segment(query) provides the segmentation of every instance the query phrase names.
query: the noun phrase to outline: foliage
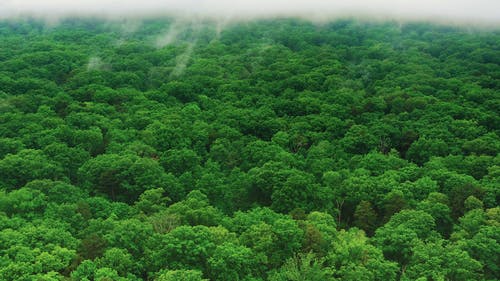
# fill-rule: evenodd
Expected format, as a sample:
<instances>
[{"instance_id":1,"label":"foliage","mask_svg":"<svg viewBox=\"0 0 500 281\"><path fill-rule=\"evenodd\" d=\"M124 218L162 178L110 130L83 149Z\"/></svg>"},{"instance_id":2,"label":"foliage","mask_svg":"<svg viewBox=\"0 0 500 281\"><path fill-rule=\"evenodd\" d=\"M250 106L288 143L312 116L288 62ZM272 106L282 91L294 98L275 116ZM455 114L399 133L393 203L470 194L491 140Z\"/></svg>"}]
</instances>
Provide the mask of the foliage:
<instances>
[{"instance_id":1,"label":"foliage","mask_svg":"<svg viewBox=\"0 0 500 281\"><path fill-rule=\"evenodd\" d=\"M224 23L157 18L128 20L63 19L55 25L32 19L0 20L0 280L104 280L187 280L254 280L498 280L500 276L500 113L500 34L494 28L487 30L412 22L374 22L346 19L318 24L298 19L274 19Z\"/></svg>"}]
</instances>

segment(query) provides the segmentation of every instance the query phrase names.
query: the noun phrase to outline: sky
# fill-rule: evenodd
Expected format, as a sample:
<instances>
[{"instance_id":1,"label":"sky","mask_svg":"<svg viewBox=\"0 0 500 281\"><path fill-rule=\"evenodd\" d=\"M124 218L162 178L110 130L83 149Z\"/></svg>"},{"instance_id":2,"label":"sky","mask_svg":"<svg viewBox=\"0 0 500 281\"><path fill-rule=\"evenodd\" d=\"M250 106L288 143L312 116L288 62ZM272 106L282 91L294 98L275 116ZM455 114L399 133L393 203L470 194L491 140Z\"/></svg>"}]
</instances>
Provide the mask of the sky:
<instances>
[{"instance_id":1,"label":"sky","mask_svg":"<svg viewBox=\"0 0 500 281\"><path fill-rule=\"evenodd\" d=\"M156 16L164 15L190 17L202 17L220 19L247 19L276 17L301 17L321 21L342 17L354 17L399 20L425 20L455 23L475 23L500 26L500 0L84 0L0 0L0 18L11 18L27 16L36 16L51 19L73 16L97 16L114 18Z\"/></svg>"}]
</instances>

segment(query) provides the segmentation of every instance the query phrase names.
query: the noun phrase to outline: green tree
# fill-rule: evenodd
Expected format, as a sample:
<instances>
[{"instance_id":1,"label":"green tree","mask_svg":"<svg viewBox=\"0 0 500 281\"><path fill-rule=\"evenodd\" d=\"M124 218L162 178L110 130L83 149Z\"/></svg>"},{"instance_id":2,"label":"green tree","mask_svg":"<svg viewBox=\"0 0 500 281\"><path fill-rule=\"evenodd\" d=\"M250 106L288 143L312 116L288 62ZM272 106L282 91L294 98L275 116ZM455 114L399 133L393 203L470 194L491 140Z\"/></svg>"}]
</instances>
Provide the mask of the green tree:
<instances>
[{"instance_id":1,"label":"green tree","mask_svg":"<svg viewBox=\"0 0 500 281\"><path fill-rule=\"evenodd\" d=\"M385 260L381 250L369 244L368 240L363 232L356 229L352 229L348 231L342 230L332 244L332 249L326 258L326 263L334 272L334 277L343 280L396 280L398 268L396 263Z\"/></svg>"},{"instance_id":2,"label":"green tree","mask_svg":"<svg viewBox=\"0 0 500 281\"><path fill-rule=\"evenodd\" d=\"M429 160L433 156L444 156L448 155L448 147L446 143L442 140L438 139L428 139L422 137L412 143L408 150L406 154L407 159L419 165L422 165Z\"/></svg>"},{"instance_id":3,"label":"green tree","mask_svg":"<svg viewBox=\"0 0 500 281\"><path fill-rule=\"evenodd\" d=\"M444 240L439 240L435 242L426 244L422 243L418 243L413 250L414 253L400 280L416 280L420 278L435 280L482 280L482 268L480 263L469 256L467 252L454 245L443 245Z\"/></svg>"},{"instance_id":4,"label":"green tree","mask_svg":"<svg viewBox=\"0 0 500 281\"><path fill-rule=\"evenodd\" d=\"M248 277L252 276L254 272L259 272L259 265L252 250L246 247L232 244L233 243L224 243L224 244L217 246L212 256L208 260L209 271L212 278L218 280L244 280Z\"/></svg>"},{"instance_id":5,"label":"green tree","mask_svg":"<svg viewBox=\"0 0 500 281\"><path fill-rule=\"evenodd\" d=\"M435 227L435 222L432 216L423 211L409 210L404 210L391 217L391 219L383 226L377 229L373 240L374 244L379 247L387 258L398 262L401 264L407 264L413 253L412 248L419 240L424 241L433 237L434 235L433 231Z\"/></svg>"},{"instance_id":6,"label":"green tree","mask_svg":"<svg viewBox=\"0 0 500 281\"><path fill-rule=\"evenodd\" d=\"M13 189L21 187L30 181L38 179L50 179L55 180L64 179L62 167L58 163L50 160L39 150L26 149L21 151L17 154L10 154L1 160L0 161L0 174L2 174L2 178L0 179L0 183L4 188Z\"/></svg>"},{"instance_id":7,"label":"green tree","mask_svg":"<svg viewBox=\"0 0 500 281\"><path fill-rule=\"evenodd\" d=\"M377 215L373 209L370 202L366 201L361 201L356 208L354 215L355 220L354 224L358 227L362 229L369 235L373 234L376 227L377 219Z\"/></svg>"},{"instance_id":8,"label":"green tree","mask_svg":"<svg viewBox=\"0 0 500 281\"><path fill-rule=\"evenodd\" d=\"M322 259L317 260L313 253L309 253L307 254L300 254L291 258L287 260L281 268L270 276L268 280L275 281L293 281L308 280L312 281L331 280L336 280L332 277L333 273L331 270L322 266Z\"/></svg>"},{"instance_id":9,"label":"green tree","mask_svg":"<svg viewBox=\"0 0 500 281\"><path fill-rule=\"evenodd\" d=\"M195 270L168 270L170 271L163 272L159 277L154 280L159 281L206 281L209 279L204 279L202 273L202 272Z\"/></svg>"}]
</instances>

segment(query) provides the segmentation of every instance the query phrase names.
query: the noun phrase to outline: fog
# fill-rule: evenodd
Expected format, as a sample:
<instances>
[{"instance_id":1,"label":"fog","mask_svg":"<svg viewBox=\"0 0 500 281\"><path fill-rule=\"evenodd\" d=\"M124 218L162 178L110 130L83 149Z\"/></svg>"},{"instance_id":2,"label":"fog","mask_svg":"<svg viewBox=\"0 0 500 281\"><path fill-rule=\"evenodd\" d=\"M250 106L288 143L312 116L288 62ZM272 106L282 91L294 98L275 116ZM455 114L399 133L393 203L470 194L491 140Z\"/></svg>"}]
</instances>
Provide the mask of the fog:
<instances>
[{"instance_id":1,"label":"fog","mask_svg":"<svg viewBox=\"0 0 500 281\"><path fill-rule=\"evenodd\" d=\"M170 75L171 79L182 75L184 72L191 57L194 47L196 43L194 41L193 43L189 43L185 51L181 55L176 58L176 64Z\"/></svg>"},{"instance_id":2,"label":"fog","mask_svg":"<svg viewBox=\"0 0 500 281\"><path fill-rule=\"evenodd\" d=\"M399 20L425 20L449 23L475 23L495 26L500 24L500 0L160 0L87 0L83 1L67 0L0 0L0 18L33 17L41 17L51 21L66 17L83 16L94 16L114 18L127 18L166 15L170 16L211 18L225 21L275 17L300 17L318 21L326 21L341 17L352 17Z\"/></svg>"},{"instance_id":3,"label":"fog","mask_svg":"<svg viewBox=\"0 0 500 281\"><path fill-rule=\"evenodd\" d=\"M156 39L155 46L158 48L162 48L173 43L175 40L176 42L177 37L181 31L181 26L177 23L173 23L170 27L167 32L158 36Z\"/></svg>"}]
</instances>

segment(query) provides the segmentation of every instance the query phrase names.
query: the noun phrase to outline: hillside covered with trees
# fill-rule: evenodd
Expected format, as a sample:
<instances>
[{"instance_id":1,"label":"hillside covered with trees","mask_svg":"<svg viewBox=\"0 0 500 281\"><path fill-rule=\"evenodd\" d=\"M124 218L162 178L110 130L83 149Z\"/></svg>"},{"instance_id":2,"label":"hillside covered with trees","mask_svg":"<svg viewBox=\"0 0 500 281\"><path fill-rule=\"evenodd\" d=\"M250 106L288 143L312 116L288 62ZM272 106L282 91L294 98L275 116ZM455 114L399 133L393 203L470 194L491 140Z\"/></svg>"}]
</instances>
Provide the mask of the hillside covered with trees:
<instances>
[{"instance_id":1,"label":"hillside covered with trees","mask_svg":"<svg viewBox=\"0 0 500 281\"><path fill-rule=\"evenodd\" d=\"M165 19L130 20L68 19L55 24L26 20L0 20L0 281L118 281L131 280L312 281L445 280L500 280L500 31L418 23L338 21L318 24L292 18L220 24L212 22Z\"/></svg>"}]
</instances>

